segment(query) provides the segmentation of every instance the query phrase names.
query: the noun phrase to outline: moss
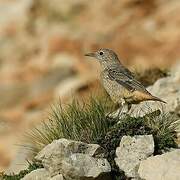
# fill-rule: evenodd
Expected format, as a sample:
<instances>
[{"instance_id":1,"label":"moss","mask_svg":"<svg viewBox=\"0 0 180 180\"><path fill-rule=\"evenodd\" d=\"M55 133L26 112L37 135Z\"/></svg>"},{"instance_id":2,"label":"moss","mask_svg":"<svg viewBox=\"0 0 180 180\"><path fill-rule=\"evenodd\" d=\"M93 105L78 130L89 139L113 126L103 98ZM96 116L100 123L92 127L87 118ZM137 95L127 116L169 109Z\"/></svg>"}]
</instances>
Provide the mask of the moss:
<instances>
[{"instance_id":1,"label":"moss","mask_svg":"<svg viewBox=\"0 0 180 180\"><path fill-rule=\"evenodd\" d=\"M30 172L39 168L42 168L43 167L42 164L35 162L31 163L29 163L29 165L27 169L25 170L20 171L18 174L6 175L5 173L1 173L0 178L0 179L5 180L18 180L22 179L25 175L30 173Z\"/></svg>"}]
</instances>

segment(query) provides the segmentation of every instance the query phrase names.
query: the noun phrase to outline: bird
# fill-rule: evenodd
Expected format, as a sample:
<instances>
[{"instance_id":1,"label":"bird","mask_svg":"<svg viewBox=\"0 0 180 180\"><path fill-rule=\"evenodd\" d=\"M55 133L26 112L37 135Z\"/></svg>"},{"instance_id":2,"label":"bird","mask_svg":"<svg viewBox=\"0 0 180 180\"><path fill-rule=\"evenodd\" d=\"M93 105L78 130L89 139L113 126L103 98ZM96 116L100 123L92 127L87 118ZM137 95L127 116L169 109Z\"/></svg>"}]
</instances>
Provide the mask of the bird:
<instances>
[{"instance_id":1,"label":"bird","mask_svg":"<svg viewBox=\"0 0 180 180\"><path fill-rule=\"evenodd\" d=\"M167 103L166 102L148 92L142 83L135 79L135 78L132 72L123 65L118 57L118 56L114 51L110 49L103 48L99 50L98 51L85 54L85 56L93 57L94 58L98 60L101 66L101 70L100 77L102 84L107 92L114 103L121 105L120 111L127 113L130 111L132 104L139 104L140 102L147 101L158 101L163 103Z\"/></svg>"}]
</instances>

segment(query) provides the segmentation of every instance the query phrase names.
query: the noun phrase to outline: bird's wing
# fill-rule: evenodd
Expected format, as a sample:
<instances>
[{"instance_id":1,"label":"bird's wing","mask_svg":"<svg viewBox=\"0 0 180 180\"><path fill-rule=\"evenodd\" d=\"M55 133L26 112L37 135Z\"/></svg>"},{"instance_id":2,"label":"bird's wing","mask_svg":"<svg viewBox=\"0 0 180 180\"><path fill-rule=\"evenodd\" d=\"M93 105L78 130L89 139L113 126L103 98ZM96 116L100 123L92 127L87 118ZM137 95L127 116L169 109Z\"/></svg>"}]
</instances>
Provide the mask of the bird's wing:
<instances>
[{"instance_id":1,"label":"bird's wing","mask_svg":"<svg viewBox=\"0 0 180 180\"><path fill-rule=\"evenodd\" d=\"M127 69L123 67L120 67L116 68L108 69L108 77L113 81L115 81L130 91L132 91L132 92L136 90L143 92L149 93L141 83L135 79L132 73Z\"/></svg>"},{"instance_id":2,"label":"bird's wing","mask_svg":"<svg viewBox=\"0 0 180 180\"><path fill-rule=\"evenodd\" d=\"M119 71L119 70L122 71L123 73L126 74L127 77L129 77L129 78L134 78L134 74L129 70L123 66L120 66L118 69L120 69L118 70ZM114 70L117 71L116 68ZM113 70L113 69L112 70Z\"/></svg>"}]
</instances>

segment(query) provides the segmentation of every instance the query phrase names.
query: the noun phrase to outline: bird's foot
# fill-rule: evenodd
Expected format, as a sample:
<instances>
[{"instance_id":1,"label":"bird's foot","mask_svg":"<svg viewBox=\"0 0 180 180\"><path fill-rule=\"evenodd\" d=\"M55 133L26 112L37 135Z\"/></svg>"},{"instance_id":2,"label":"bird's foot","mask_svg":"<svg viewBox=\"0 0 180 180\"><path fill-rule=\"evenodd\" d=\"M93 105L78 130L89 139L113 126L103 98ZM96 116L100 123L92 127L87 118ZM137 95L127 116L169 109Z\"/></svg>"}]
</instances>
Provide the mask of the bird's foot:
<instances>
[{"instance_id":1,"label":"bird's foot","mask_svg":"<svg viewBox=\"0 0 180 180\"><path fill-rule=\"evenodd\" d=\"M127 108L122 107L121 109L120 107L118 114L117 113L117 118L120 119L124 118L127 114L128 112Z\"/></svg>"},{"instance_id":2,"label":"bird's foot","mask_svg":"<svg viewBox=\"0 0 180 180\"><path fill-rule=\"evenodd\" d=\"M131 105L126 103L124 99L120 102L123 102L121 104L121 108L119 108L119 111L117 117L118 119L122 119L126 117L131 107Z\"/></svg>"}]
</instances>

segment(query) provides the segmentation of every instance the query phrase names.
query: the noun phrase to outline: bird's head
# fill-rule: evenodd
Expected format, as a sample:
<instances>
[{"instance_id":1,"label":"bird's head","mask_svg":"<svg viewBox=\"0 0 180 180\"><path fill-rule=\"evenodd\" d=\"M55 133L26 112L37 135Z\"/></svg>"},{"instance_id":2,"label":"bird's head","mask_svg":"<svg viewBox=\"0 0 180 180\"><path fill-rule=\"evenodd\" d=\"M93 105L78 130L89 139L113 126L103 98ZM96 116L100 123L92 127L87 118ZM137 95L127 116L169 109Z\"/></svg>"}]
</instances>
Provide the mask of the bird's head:
<instances>
[{"instance_id":1,"label":"bird's head","mask_svg":"<svg viewBox=\"0 0 180 180\"><path fill-rule=\"evenodd\" d=\"M100 64L108 64L119 63L118 57L116 53L112 50L103 48L103 49L98 50L98 51L85 54L85 56L87 56L95 58L98 60L99 60Z\"/></svg>"}]
</instances>

